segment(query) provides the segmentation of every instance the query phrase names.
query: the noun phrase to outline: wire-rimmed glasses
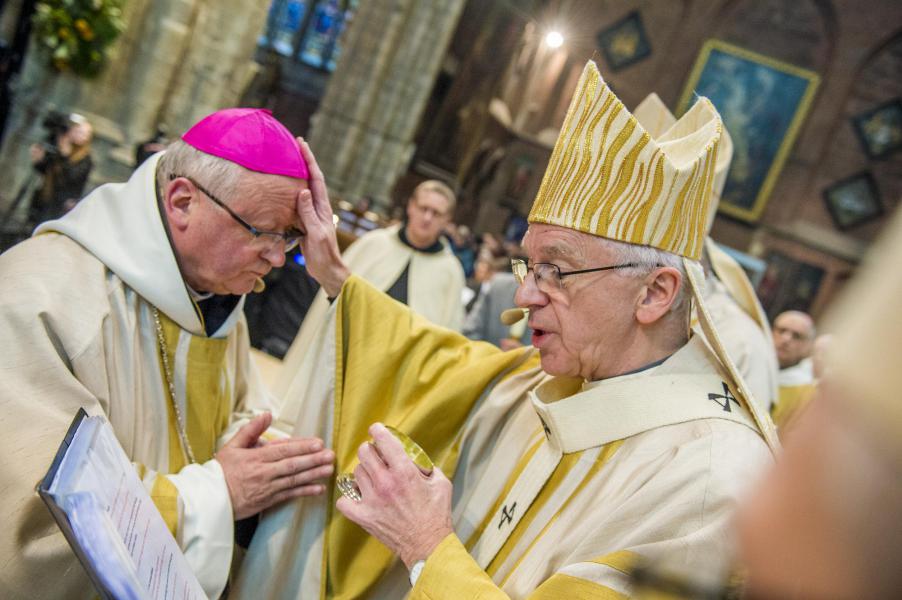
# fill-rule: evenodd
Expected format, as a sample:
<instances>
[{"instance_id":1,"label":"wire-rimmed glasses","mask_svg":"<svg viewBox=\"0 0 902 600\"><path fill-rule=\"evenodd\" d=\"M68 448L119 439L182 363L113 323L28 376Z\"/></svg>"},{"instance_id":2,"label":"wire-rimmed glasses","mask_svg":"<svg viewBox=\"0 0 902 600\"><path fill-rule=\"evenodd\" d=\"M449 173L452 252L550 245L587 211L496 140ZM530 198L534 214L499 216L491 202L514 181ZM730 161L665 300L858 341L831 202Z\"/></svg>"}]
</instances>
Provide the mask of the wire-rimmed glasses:
<instances>
[{"instance_id":1,"label":"wire-rimmed glasses","mask_svg":"<svg viewBox=\"0 0 902 600\"><path fill-rule=\"evenodd\" d=\"M255 240L263 239L273 245L283 241L284 244L284 252L287 253L295 249L298 245L303 233L293 228L284 233L262 230L255 227L247 222L224 203L189 176L171 174L170 181L181 177L188 180L203 194L216 204L222 208L237 222L245 229L252 234Z\"/></svg>"}]
</instances>

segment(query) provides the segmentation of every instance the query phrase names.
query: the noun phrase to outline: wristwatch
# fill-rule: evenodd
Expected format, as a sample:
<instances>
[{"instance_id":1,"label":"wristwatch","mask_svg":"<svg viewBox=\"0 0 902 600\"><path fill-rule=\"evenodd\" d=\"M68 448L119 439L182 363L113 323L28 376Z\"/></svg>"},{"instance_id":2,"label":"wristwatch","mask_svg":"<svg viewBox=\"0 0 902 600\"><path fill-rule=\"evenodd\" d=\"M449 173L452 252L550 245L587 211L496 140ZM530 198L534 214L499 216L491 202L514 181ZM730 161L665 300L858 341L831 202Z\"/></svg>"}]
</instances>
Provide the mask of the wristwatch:
<instances>
[{"instance_id":1,"label":"wristwatch","mask_svg":"<svg viewBox=\"0 0 902 600\"><path fill-rule=\"evenodd\" d=\"M409 580L412 587L415 585L425 565L426 561L421 559L414 563L411 567L409 576Z\"/></svg>"}]
</instances>

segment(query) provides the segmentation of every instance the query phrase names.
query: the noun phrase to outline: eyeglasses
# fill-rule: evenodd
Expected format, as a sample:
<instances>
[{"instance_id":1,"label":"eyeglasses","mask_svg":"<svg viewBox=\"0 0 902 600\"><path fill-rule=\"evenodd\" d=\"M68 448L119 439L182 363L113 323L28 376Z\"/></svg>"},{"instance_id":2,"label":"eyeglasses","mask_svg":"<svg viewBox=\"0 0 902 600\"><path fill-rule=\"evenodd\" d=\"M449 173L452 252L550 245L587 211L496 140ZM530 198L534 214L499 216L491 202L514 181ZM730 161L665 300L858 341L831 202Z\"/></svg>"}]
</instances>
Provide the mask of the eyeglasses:
<instances>
[{"instance_id":1,"label":"eyeglasses","mask_svg":"<svg viewBox=\"0 0 902 600\"><path fill-rule=\"evenodd\" d=\"M635 267L640 265L636 263L628 263L611 266L562 272L557 265L550 263L535 263L530 267L524 259L511 259L511 266L517 283L522 284L531 270L534 274L538 289L546 294L560 290L562 286L562 278L568 276L617 269Z\"/></svg>"},{"instance_id":2,"label":"eyeglasses","mask_svg":"<svg viewBox=\"0 0 902 600\"><path fill-rule=\"evenodd\" d=\"M284 252L288 253L297 247L303 234L296 229L289 229L289 231L284 233L261 230L249 224L223 202L217 198L189 176L170 174L170 180L174 180L181 177L189 181L203 194L216 204L222 208L237 222L245 229L252 234L255 240L263 239L273 245L280 242L284 243Z\"/></svg>"},{"instance_id":3,"label":"eyeglasses","mask_svg":"<svg viewBox=\"0 0 902 600\"><path fill-rule=\"evenodd\" d=\"M418 201L413 201L413 205L416 210L425 216L431 216L435 219L439 219L443 218L447 216L447 211L439 211L431 207L422 205L417 202Z\"/></svg>"}]
</instances>

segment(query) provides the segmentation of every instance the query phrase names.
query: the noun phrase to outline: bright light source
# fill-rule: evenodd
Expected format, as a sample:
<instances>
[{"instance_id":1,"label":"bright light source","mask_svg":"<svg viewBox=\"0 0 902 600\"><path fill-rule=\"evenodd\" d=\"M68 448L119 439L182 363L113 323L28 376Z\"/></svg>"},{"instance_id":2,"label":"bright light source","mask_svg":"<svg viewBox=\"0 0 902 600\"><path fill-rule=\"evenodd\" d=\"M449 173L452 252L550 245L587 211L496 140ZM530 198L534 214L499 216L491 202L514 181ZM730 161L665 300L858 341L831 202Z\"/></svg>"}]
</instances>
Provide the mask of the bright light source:
<instances>
[{"instance_id":1,"label":"bright light source","mask_svg":"<svg viewBox=\"0 0 902 600\"><path fill-rule=\"evenodd\" d=\"M545 43L551 48L557 48L562 45L564 40L562 35L556 31L551 31L546 35L545 39Z\"/></svg>"}]
</instances>

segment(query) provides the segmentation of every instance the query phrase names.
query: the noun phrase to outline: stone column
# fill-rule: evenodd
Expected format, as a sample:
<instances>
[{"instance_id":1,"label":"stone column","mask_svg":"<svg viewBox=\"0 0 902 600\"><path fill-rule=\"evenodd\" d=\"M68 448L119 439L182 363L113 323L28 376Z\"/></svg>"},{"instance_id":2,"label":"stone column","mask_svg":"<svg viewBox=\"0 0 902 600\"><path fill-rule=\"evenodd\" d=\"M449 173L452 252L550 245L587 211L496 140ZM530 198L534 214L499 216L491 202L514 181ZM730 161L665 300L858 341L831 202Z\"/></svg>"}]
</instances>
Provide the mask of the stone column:
<instances>
[{"instance_id":1,"label":"stone column","mask_svg":"<svg viewBox=\"0 0 902 600\"><path fill-rule=\"evenodd\" d=\"M464 5L464 0L371 0L361 4L342 40L342 54L312 123L309 141L335 194L351 198L365 194L373 197L385 207L390 203L390 191L396 179L406 167L414 150L413 138L434 83L443 57Z\"/></svg>"},{"instance_id":2,"label":"stone column","mask_svg":"<svg viewBox=\"0 0 902 600\"><path fill-rule=\"evenodd\" d=\"M162 120L169 125L171 131L182 132L204 115L222 108L235 105L253 74L256 67L253 59L258 37L264 29L269 6L269 1L227 0L207 0L202 2L190 32L190 43L186 47L167 95L167 104L161 112Z\"/></svg>"},{"instance_id":3,"label":"stone column","mask_svg":"<svg viewBox=\"0 0 902 600\"><path fill-rule=\"evenodd\" d=\"M252 73L256 40L264 26L269 3L241 0L131 0L125 4L126 29L111 50L107 67L97 79L87 80L51 71L33 46L29 51L0 161L0 196L8 202L30 171L27 147L42 136L40 122L48 107L85 114L95 127L93 184L124 179L131 173L134 144L149 137L159 123L165 123L173 134L182 132L200 117L219 108L235 104Z\"/></svg>"}]
</instances>

